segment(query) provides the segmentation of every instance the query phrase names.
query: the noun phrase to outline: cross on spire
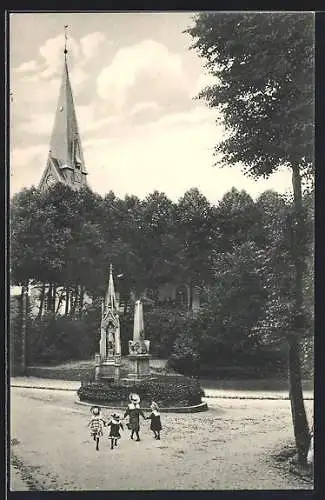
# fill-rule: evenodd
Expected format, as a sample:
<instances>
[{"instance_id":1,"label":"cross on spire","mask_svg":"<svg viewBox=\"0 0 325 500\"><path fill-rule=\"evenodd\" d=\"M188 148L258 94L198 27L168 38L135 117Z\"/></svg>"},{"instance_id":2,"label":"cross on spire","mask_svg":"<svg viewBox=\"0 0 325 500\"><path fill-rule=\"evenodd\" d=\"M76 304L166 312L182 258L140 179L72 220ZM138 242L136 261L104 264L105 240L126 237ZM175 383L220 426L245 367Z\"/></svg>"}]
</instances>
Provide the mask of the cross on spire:
<instances>
[{"instance_id":1,"label":"cross on spire","mask_svg":"<svg viewBox=\"0 0 325 500\"><path fill-rule=\"evenodd\" d=\"M67 46L67 41L68 37L67 34L67 30L69 26L70 25L66 25L64 26L65 34L65 42L64 53L66 57L67 51L68 53Z\"/></svg>"}]
</instances>

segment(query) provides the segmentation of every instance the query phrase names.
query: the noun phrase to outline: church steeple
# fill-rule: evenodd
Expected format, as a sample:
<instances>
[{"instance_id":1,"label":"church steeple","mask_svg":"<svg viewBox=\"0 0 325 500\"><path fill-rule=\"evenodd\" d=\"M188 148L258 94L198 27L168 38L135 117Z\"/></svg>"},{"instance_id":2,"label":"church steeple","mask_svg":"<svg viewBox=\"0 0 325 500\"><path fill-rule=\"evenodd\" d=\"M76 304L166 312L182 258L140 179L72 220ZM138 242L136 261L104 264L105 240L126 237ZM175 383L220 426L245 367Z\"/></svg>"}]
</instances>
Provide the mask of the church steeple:
<instances>
[{"instance_id":1,"label":"church steeple","mask_svg":"<svg viewBox=\"0 0 325 500\"><path fill-rule=\"evenodd\" d=\"M78 189L83 185L87 184L86 177L87 175L77 121L71 84L69 74L67 60L67 34L66 30L68 26L65 26L65 38L63 74L57 106L54 124L50 141L50 150L47 164L40 183L40 189L44 188L58 182L68 185L74 189Z\"/></svg>"}]
</instances>

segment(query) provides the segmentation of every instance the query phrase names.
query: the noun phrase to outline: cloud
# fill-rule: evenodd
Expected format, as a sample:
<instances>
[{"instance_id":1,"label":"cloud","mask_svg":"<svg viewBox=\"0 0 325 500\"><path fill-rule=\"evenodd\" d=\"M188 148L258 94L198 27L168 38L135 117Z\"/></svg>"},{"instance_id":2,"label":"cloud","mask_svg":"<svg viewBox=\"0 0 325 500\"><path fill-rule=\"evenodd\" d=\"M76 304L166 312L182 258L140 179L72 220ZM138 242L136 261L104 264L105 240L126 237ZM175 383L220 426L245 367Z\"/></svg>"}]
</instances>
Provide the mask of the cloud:
<instances>
[{"instance_id":1,"label":"cloud","mask_svg":"<svg viewBox=\"0 0 325 500\"><path fill-rule=\"evenodd\" d=\"M45 106L58 99L60 82L59 78L53 78L45 83L44 80L40 79L39 75L35 74L36 75L24 76L20 78L11 77L10 86L14 92L14 100L15 106L28 108L25 112L25 117L29 117L31 113L35 112L35 107L40 106L42 110Z\"/></svg>"},{"instance_id":2,"label":"cloud","mask_svg":"<svg viewBox=\"0 0 325 500\"><path fill-rule=\"evenodd\" d=\"M202 74L201 72L197 80L191 88L190 91L190 95L192 98L197 97L197 96L201 90L202 91L205 87L213 85L217 83L218 83L218 78L208 73L204 72Z\"/></svg>"},{"instance_id":3,"label":"cloud","mask_svg":"<svg viewBox=\"0 0 325 500\"><path fill-rule=\"evenodd\" d=\"M46 164L46 160L48 152L48 146L45 144L38 144L38 145L21 148L16 148L11 151L10 158L10 192L13 194L25 187L29 187L32 185L38 186L40 180Z\"/></svg>"},{"instance_id":4,"label":"cloud","mask_svg":"<svg viewBox=\"0 0 325 500\"><path fill-rule=\"evenodd\" d=\"M215 111L210 109L203 105L199 105L186 112L177 113L169 114L164 116L157 122L158 126L165 125L172 125L177 126L189 124L202 123L206 122L210 124L213 124L215 120Z\"/></svg>"},{"instance_id":5,"label":"cloud","mask_svg":"<svg viewBox=\"0 0 325 500\"><path fill-rule=\"evenodd\" d=\"M164 112L164 108L155 101L142 101L135 104L131 109L129 113L130 119L130 123L136 126L138 124L150 122L157 120Z\"/></svg>"},{"instance_id":6,"label":"cloud","mask_svg":"<svg viewBox=\"0 0 325 500\"><path fill-rule=\"evenodd\" d=\"M36 71L38 68L38 63L35 61L37 60L30 60L30 61L23 63L18 67L16 68L16 72L18 73L22 73Z\"/></svg>"},{"instance_id":7,"label":"cloud","mask_svg":"<svg viewBox=\"0 0 325 500\"><path fill-rule=\"evenodd\" d=\"M96 55L99 48L101 44L103 44L106 40L106 39L105 35L99 32L95 32L90 34L89 34L82 38L80 40L81 49L85 59L87 60Z\"/></svg>"},{"instance_id":8,"label":"cloud","mask_svg":"<svg viewBox=\"0 0 325 500\"><path fill-rule=\"evenodd\" d=\"M175 201L192 187L198 187L203 194L214 203L221 199L225 192L235 186L239 189L245 189L255 197L268 188L284 192L291 188L290 172L282 171L268 179L256 182L248 178L237 168L221 168L213 167L214 160L213 151L215 145L222 136L222 129L214 124L214 116L205 112L203 106L199 106L191 112L174 114L151 123L134 128L133 134L113 140L97 140L87 142L84 147L86 160L89 167L89 182L94 190L102 194L112 189L119 197L131 192L143 198L156 189L164 192Z\"/></svg>"},{"instance_id":9,"label":"cloud","mask_svg":"<svg viewBox=\"0 0 325 500\"><path fill-rule=\"evenodd\" d=\"M62 34L48 40L39 48L39 52L43 59L46 67L42 72L40 76L44 78L48 78L52 76L57 73L61 73L63 64L63 52L65 44L65 38L63 34ZM80 53L80 48L77 42L73 37L69 37L68 43L69 57L73 62L77 61Z\"/></svg>"},{"instance_id":10,"label":"cloud","mask_svg":"<svg viewBox=\"0 0 325 500\"><path fill-rule=\"evenodd\" d=\"M44 145L37 145L24 148L15 148L11 153L11 162L12 166L17 167L22 167L31 162L37 157L43 154L44 156ZM46 153L46 146L45 151Z\"/></svg>"},{"instance_id":11,"label":"cloud","mask_svg":"<svg viewBox=\"0 0 325 500\"><path fill-rule=\"evenodd\" d=\"M65 44L65 38L63 34L57 36L49 39L39 48L39 53L41 57L40 61L33 60L23 63L18 67L13 69L17 73L34 72L33 78L37 79L42 78L46 79L51 77L56 74L61 74L63 63L63 52ZM67 46L69 55L69 66L72 68L71 73L71 78L75 78L77 84L85 80L87 74L82 70L82 66L90 59L97 54L98 49L101 44L106 41L106 36L99 32L93 32L80 39L79 43L72 37L68 38Z\"/></svg>"},{"instance_id":12,"label":"cloud","mask_svg":"<svg viewBox=\"0 0 325 500\"><path fill-rule=\"evenodd\" d=\"M18 129L21 132L49 137L53 126L54 120L54 113L35 113L30 115L30 120L26 121L19 124Z\"/></svg>"},{"instance_id":13,"label":"cloud","mask_svg":"<svg viewBox=\"0 0 325 500\"><path fill-rule=\"evenodd\" d=\"M145 102L140 102L135 104L135 106L131 109L130 114L133 115L140 113L144 111L151 110L155 111L159 111L162 109L160 105L153 101L143 101Z\"/></svg>"},{"instance_id":14,"label":"cloud","mask_svg":"<svg viewBox=\"0 0 325 500\"><path fill-rule=\"evenodd\" d=\"M167 92L170 95L173 90L180 90L188 87L188 82L184 70L181 56L175 53L171 53L165 45L152 40L145 40L138 44L120 49L115 56L111 64L103 69L97 77L97 91L99 96L104 100L109 100L113 102L118 109L122 109L127 103L128 95L132 89L137 88L142 98L132 100L133 103L137 101L146 100L152 100L156 101Z\"/></svg>"},{"instance_id":15,"label":"cloud","mask_svg":"<svg viewBox=\"0 0 325 500\"><path fill-rule=\"evenodd\" d=\"M74 94L77 94L78 90L78 86L82 84L88 77L88 75L80 66L76 65L69 73L70 78L73 88Z\"/></svg>"},{"instance_id":16,"label":"cloud","mask_svg":"<svg viewBox=\"0 0 325 500\"><path fill-rule=\"evenodd\" d=\"M198 106L189 113L175 113L156 121L131 128L127 131L122 127L117 135L107 133L109 125L114 132L118 126L120 119L115 117L107 118L107 122L92 120L94 109L79 106L77 112L80 119L80 128L84 134L88 123L91 129L94 123L103 127L98 129L99 133L91 139L86 131L83 146L85 159L89 174L88 179L93 190L103 195L112 189L117 195L122 197L129 192L143 198L156 189L164 192L175 201L192 187L197 187L211 202L216 203L233 185L240 189L246 189L254 198L267 189L274 189L281 193L291 189L291 176L288 170L279 171L268 180L254 181L245 176L238 168L218 168L212 166L214 162L213 153L214 146L222 136L222 130L215 125L213 112L211 116L203 106ZM25 186L37 185L45 167L48 150L47 140L40 145L14 149L11 156L13 177L12 193Z\"/></svg>"}]
</instances>

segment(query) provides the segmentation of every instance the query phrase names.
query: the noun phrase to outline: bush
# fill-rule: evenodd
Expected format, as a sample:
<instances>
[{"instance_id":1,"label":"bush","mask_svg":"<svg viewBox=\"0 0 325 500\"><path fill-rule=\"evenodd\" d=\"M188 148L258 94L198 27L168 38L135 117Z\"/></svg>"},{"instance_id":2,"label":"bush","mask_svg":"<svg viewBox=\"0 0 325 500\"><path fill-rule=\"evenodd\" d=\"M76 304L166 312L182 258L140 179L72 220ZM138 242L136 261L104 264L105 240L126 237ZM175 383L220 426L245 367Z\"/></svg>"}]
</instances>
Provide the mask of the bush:
<instances>
[{"instance_id":1,"label":"bush","mask_svg":"<svg viewBox=\"0 0 325 500\"><path fill-rule=\"evenodd\" d=\"M142 382L132 386L132 388L113 383L109 384L94 383L82 386L78 391L78 395L81 401L93 402L94 404L126 406L130 392L135 392L140 395L142 407L149 407L153 400L157 402L159 406L163 407L174 406L190 406L200 404L204 393L196 379L192 379L180 376L160 376L158 378Z\"/></svg>"},{"instance_id":2,"label":"bush","mask_svg":"<svg viewBox=\"0 0 325 500\"><path fill-rule=\"evenodd\" d=\"M91 331L85 319L74 319L67 317L59 317L55 318L53 314L48 314L40 319L29 320L28 329L28 344L27 348L28 364L56 363L75 359L78 360L90 358L96 351L98 344L98 336L95 331Z\"/></svg>"},{"instance_id":3,"label":"bush","mask_svg":"<svg viewBox=\"0 0 325 500\"><path fill-rule=\"evenodd\" d=\"M183 374L190 375L197 375L199 371L200 361L199 348L197 339L196 339L191 336L191 332L188 330L181 333L176 339L173 348L172 352L168 360L168 367L174 370Z\"/></svg>"},{"instance_id":4,"label":"bush","mask_svg":"<svg viewBox=\"0 0 325 500\"><path fill-rule=\"evenodd\" d=\"M184 329L191 320L184 312L172 308L152 307L144 305L144 322L145 338L151 341L151 355L162 358L168 358L172 350L176 338ZM133 335L133 311L120 316L122 351L122 353L128 353L128 340L132 339Z\"/></svg>"}]
</instances>

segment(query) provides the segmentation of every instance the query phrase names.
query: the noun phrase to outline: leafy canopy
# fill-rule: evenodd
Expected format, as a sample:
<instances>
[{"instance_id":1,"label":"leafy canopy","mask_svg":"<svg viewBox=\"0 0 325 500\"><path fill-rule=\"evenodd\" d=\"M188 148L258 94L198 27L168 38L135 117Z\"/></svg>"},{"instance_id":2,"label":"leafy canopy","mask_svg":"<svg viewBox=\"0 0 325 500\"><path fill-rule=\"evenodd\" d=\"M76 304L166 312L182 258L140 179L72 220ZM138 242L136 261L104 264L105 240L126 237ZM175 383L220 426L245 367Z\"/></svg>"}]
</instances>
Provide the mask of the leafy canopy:
<instances>
[{"instance_id":1,"label":"leafy canopy","mask_svg":"<svg viewBox=\"0 0 325 500\"><path fill-rule=\"evenodd\" d=\"M192 46L206 61L205 65L209 73L216 78L216 83L205 88L198 97L206 100L210 107L216 107L222 116L227 136L215 149L215 155L221 155L221 162L230 165L242 163L247 173L256 178L261 176L267 177L281 166L299 167L301 174L310 173L313 160L313 142L314 126L313 122L314 80L314 13L209 13L205 12L194 16L194 25L185 31L194 39Z\"/></svg>"}]
</instances>

